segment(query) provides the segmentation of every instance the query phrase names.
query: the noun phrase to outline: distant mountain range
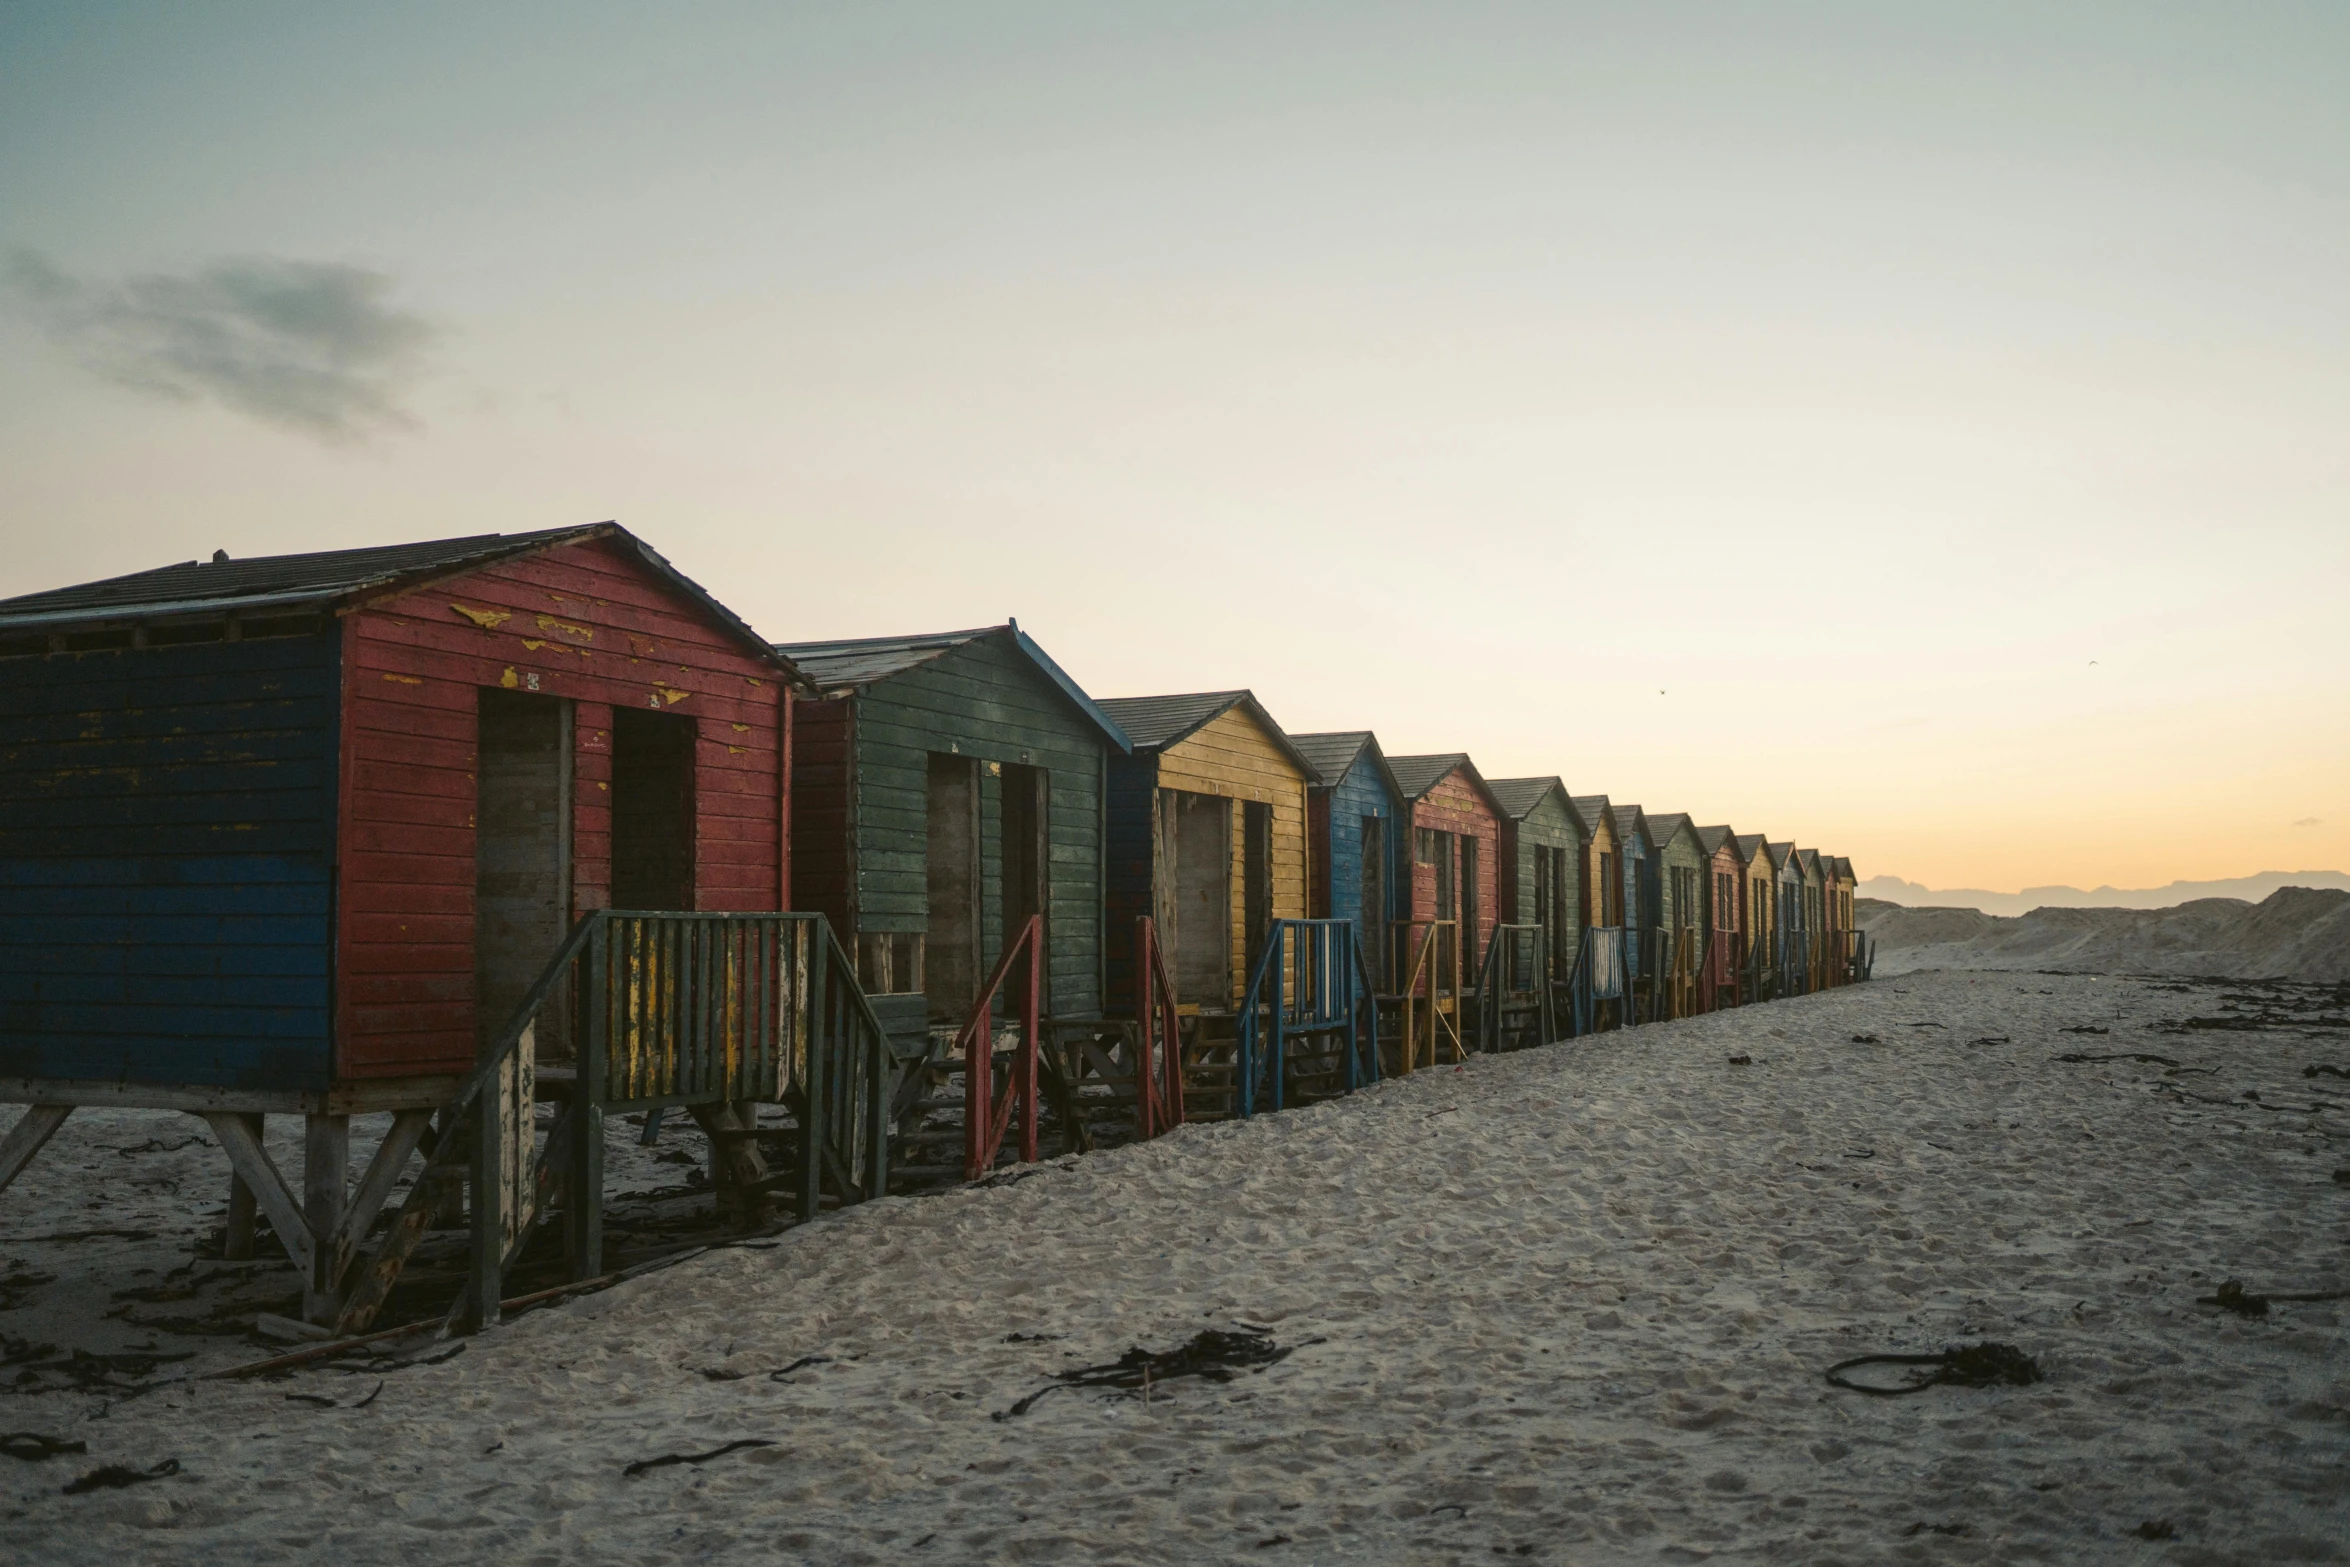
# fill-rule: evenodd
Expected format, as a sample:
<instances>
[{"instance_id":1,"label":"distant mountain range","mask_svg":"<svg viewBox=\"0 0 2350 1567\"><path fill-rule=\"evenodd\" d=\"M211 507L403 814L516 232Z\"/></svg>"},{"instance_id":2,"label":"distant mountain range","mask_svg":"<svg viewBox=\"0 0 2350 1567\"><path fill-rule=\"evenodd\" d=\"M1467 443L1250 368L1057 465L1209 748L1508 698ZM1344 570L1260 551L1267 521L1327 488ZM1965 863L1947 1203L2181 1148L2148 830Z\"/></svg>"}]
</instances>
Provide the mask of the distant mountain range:
<instances>
[{"instance_id":1,"label":"distant mountain range","mask_svg":"<svg viewBox=\"0 0 2350 1567\"><path fill-rule=\"evenodd\" d=\"M2203 898L2234 898L2257 903L2282 887L2296 887L2327 890L2350 890L2350 874L2334 871L2273 872L2219 881L2178 881L2155 889L2118 889L2108 886L2089 891L2067 886L2045 886L2004 893L1973 889L1936 890L1887 874L1859 882L1857 895L1908 907L1968 907L1999 916L2018 916L2040 907L2160 909Z\"/></svg>"}]
</instances>

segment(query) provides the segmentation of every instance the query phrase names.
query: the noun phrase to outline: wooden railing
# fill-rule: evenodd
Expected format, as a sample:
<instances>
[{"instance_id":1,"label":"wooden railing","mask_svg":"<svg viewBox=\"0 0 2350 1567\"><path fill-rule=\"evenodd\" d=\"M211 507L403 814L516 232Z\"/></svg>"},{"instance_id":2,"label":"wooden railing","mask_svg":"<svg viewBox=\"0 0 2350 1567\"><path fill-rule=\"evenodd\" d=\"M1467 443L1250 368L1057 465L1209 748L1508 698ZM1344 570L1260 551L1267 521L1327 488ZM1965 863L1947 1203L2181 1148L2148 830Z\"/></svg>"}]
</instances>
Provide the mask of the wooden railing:
<instances>
[{"instance_id":1,"label":"wooden railing","mask_svg":"<svg viewBox=\"0 0 2350 1567\"><path fill-rule=\"evenodd\" d=\"M1575 1038L1595 1032L1607 1015L1602 1009L1613 1006L1613 1026L1622 1026L1627 1020L1623 1015L1630 998L1630 980L1626 955L1627 933L1622 926L1585 926L1581 932L1569 987L1570 1032Z\"/></svg>"},{"instance_id":2,"label":"wooden railing","mask_svg":"<svg viewBox=\"0 0 2350 1567\"><path fill-rule=\"evenodd\" d=\"M1548 928L1540 924L1506 924L1493 928L1477 983L1477 1038L1482 1051L1500 1051L1509 1040L1538 1045L1550 1044L1557 1036L1549 960Z\"/></svg>"},{"instance_id":3,"label":"wooden railing","mask_svg":"<svg viewBox=\"0 0 2350 1567\"><path fill-rule=\"evenodd\" d=\"M1316 1098L1348 1093L1379 1079L1376 1008L1352 919L1275 919L1248 985L1237 1022L1237 1113L1243 1118L1284 1108L1293 1077ZM1303 1073L1292 1074L1291 1042L1319 1047L1317 1060Z\"/></svg>"},{"instance_id":4,"label":"wooden railing","mask_svg":"<svg viewBox=\"0 0 2350 1567\"><path fill-rule=\"evenodd\" d=\"M1442 1061L1458 1062L1467 1059L1462 1037L1461 1002L1460 922L1456 920L1413 919L1394 922L1392 929L1403 957L1396 967L1405 977L1396 995L1400 1018L1398 1071L1401 1076Z\"/></svg>"},{"instance_id":5,"label":"wooden railing","mask_svg":"<svg viewBox=\"0 0 2350 1567\"><path fill-rule=\"evenodd\" d=\"M1137 917L1136 949L1139 975L1135 1075L1137 1135L1147 1140L1184 1123L1184 1106L1181 1022L1176 995L1153 919Z\"/></svg>"},{"instance_id":6,"label":"wooden railing","mask_svg":"<svg viewBox=\"0 0 2350 1567\"><path fill-rule=\"evenodd\" d=\"M976 1181L994 1167L1015 1111L1020 1117L1019 1159L1026 1164L1036 1162L1042 1111L1040 1068L1040 989L1044 935L1041 916L1032 915L1008 942L956 1038L953 1053L963 1062L965 1129L965 1179ZM1004 1079L999 1085L994 1012L997 997L1016 964L1023 969L1023 981L1014 998L1019 1036L1000 1064Z\"/></svg>"},{"instance_id":7,"label":"wooden railing","mask_svg":"<svg viewBox=\"0 0 2350 1567\"><path fill-rule=\"evenodd\" d=\"M886 1038L856 982L854 968L821 914L711 914L599 910L576 923L453 1100L442 1107L425 1166L390 1228L351 1280L336 1322L343 1332L364 1330L421 1240L442 1189L432 1170L465 1171L470 1189L470 1270L454 1320L474 1329L496 1323L502 1278L561 1197L574 1278L601 1274L604 1122L607 1112L681 1105L712 1113L720 1137L753 1135L735 1117L738 1106L784 1104L795 1116L798 1169L790 1180L801 1219L814 1218L826 1195L846 1205L886 1191L890 1058ZM538 1133L539 1027L560 1017L571 1035L572 1081L543 1140Z\"/></svg>"}]
</instances>

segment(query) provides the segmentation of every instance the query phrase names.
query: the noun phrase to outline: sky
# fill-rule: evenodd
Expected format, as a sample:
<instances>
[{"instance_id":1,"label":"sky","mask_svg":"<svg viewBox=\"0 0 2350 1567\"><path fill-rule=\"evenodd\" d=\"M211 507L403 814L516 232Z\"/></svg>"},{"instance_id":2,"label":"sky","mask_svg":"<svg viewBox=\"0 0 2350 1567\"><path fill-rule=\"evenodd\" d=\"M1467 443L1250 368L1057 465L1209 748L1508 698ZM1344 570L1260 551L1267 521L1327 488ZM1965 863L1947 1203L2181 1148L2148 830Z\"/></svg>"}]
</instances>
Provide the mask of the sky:
<instances>
[{"instance_id":1,"label":"sky","mask_svg":"<svg viewBox=\"0 0 2350 1567\"><path fill-rule=\"evenodd\" d=\"M1221 5L0 6L0 596L174 562L619 520L779 641L1021 622L1096 696L1249 686L1291 731L1372 727L1390 753L1467 750L1489 777L1558 773L1572 789L1792 840L1933 886L2136 885L2350 865L2350 5L2328 4Z\"/></svg>"}]
</instances>

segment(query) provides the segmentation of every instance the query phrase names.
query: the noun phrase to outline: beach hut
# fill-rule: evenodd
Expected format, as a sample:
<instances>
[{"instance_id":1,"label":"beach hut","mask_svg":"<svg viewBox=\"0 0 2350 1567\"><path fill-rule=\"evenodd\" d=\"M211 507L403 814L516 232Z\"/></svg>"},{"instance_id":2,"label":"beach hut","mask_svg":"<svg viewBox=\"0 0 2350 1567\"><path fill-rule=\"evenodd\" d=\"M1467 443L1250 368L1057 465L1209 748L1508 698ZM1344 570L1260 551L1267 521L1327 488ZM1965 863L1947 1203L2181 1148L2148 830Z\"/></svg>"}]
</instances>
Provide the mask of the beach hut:
<instances>
[{"instance_id":1,"label":"beach hut","mask_svg":"<svg viewBox=\"0 0 2350 1567\"><path fill-rule=\"evenodd\" d=\"M1213 1118L1238 1112L1239 1011L1274 921L1307 917L1307 790L1320 779L1312 764L1247 690L1103 700L1099 706L1131 741L1132 753L1110 758L1108 793L1108 1006L1130 1016L1143 1001L1142 977L1157 966L1139 942L1137 920L1148 920L1191 1038L1185 1118Z\"/></svg>"},{"instance_id":2,"label":"beach hut","mask_svg":"<svg viewBox=\"0 0 2350 1567\"><path fill-rule=\"evenodd\" d=\"M1502 928L1516 932L1502 956L1508 966L1502 987L1516 995L1530 983L1539 987L1538 1005L1529 1018L1536 1025L1534 1037L1520 1042L1547 1043L1562 1025L1559 989L1571 981L1582 928L1584 828L1562 781L1553 776L1490 781L1490 788L1504 815L1500 887ZM1496 1000L1496 1027L1503 1026Z\"/></svg>"},{"instance_id":3,"label":"beach hut","mask_svg":"<svg viewBox=\"0 0 2350 1567\"><path fill-rule=\"evenodd\" d=\"M1820 859L1823 887L1823 941L1826 951L1827 984L1837 986L1850 983L1853 976L1853 911L1854 881L1850 861L1842 857L1823 854Z\"/></svg>"},{"instance_id":4,"label":"beach hut","mask_svg":"<svg viewBox=\"0 0 2350 1567\"><path fill-rule=\"evenodd\" d=\"M0 1147L1 1186L77 1104L183 1109L205 1116L231 1158L229 1253L250 1255L256 1203L308 1279L305 1308L315 1321L365 1319L354 1280L396 1275L400 1257L363 1259L361 1243L412 1153L464 1168L458 1124L472 1120L501 1185L474 1193L473 1318L495 1317L497 1276L540 1209L535 1163L566 1147L574 1261L598 1268L603 1109L681 1103L725 1130L755 1101L798 1103L804 1116L829 1044L810 1035L812 1009L830 1006L822 925L789 917L790 663L709 594L620 527L600 525L311 554L189 563L0 602L0 883L0 1098L34 1106ZM297 1191L262 1151L259 1117L305 1116L305 1168ZM350 1116L392 1111L393 1127L355 1188L348 1177ZM533 1155L533 1092L557 1092L586 1119ZM871 1195L876 1171L861 1143L824 1178L847 1201ZM858 1074L879 1065L878 1040L860 1035ZM819 1172L811 1163L800 1195L812 1214ZM854 1097L875 1080L859 1074L833 1086ZM810 1159L827 1131L808 1121Z\"/></svg>"},{"instance_id":5,"label":"beach hut","mask_svg":"<svg viewBox=\"0 0 2350 1567\"><path fill-rule=\"evenodd\" d=\"M1006 944L1038 916L1046 939L1040 998L1051 1018L1094 1019L1104 1010L1103 879L1107 758L1131 750L1122 729L1016 624L915 636L783 644L781 648L819 693L795 706L793 856L796 902L823 912L854 946L862 987L893 1040L920 1049L932 1028L961 1026Z\"/></svg>"},{"instance_id":6,"label":"beach hut","mask_svg":"<svg viewBox=\"0 0 2350 1567\"><path fill-rule=\"evenodd\" d=\"M1772 862L1776 897L1774 956L1778 969L1777 994L1783 996L1803 994L1808 970L1808 937L1803 876L1793 842L1772 842L1766 848Z\"/></svg>"},{"instance_id":7,"label":"beach hut","mask_svg":"<svg viewBox=\"0 0 2350 1567\"><path fill-rule=\"evenodd\" d=\"M1292 736L1293 742L1321 778L1308 795L1308 845L1313 874L1309 897L1312 918L1348 920L1356 929L1356 947L1372 987L1383 987L1390 926L1404 908L1407 803L1372 732L1345 731Z\"/></svg>"},{"instance_id":8,"label":"beach hut","mask_svg":"<svg viewBox=\"0 0 2350 1567\"><path fill-rule=\"evenodd\" d=\"M1578 1034L1624 1023L1627 994L1623 897L1624 883L1613 807L1605 795L1569 799L1582 836L1581 912L1582 929L1571 977L1569 1028Z\"/></svg>"},{"instance_id":9,"label":"beach hut","mask_svg":"<svg viewBox=\"0 0 2350 1567\"><path fill-rule=\"evenodd\" d=\"M1651 933L1660 928L1651 867L1654 852L1644 811L1637 805L1612 807L1612 820L1622 867L1621 925L1624 931L1624 955L1627 978L1627 1022L1649 1021L1653 1014L1648 975L1654 964L1655 940Z\"/></svg>"},{"instance_id":10,"label":"beach hut","mask_svg":"<svg viewBox=\"0 0 2350 1567\"><path fill-rule=\"evenodd\" d=\"M1648 816L1657 916L1655 979L1660 983L1658 1017L1686 1017L1698 1011L1700 973L1703 962L1706 882L1710 857L1690 816L1681 812Z\"/></svg>"},{"instance_id":11,"label":"beach hut","mask_svg":"<svg viewBox=\"0 0 2350 1567\"><path fill-rule=\"evenodd\" d=\"M1475 985L1500 908L1499 887L1503 812L1468 756L1449 753L1390 758L1390 765L1409 809L1412 838L1407 912L1389 971L1400 995L1427 998L1426 1022L1438 1035L1416 1034L1410 1025L1421 1020L1415 1012L1399 1031L1402 1071L1431 1063L1416 1050L1415 1039L1435 1039L1440 1058L1449 1059L1462 1047L1460 998Z\"/></svg>"},{"instance_id":12,"label":"beach hut","mask_svg":"<svg viewBox=\"0 0 2350 1567\"><path fill-rule=\"evenodd\" d=\"M1746 866L1738 835L1727 825L1697 828L1698 839L1707 856L1704 903L1704 935L1699 1004L1707 1012L1738 1004L1745 953Z\"/></svg>"},{"instance_id":13,"label":"beach hut","mask_svg":"<svg viewBox=\"0 0 2350 1567\"><path fill-rule=\"evenodd\" d=\"M1832 939L1826 916L1827 879L1818 850L1800 847L1794 855L1800 880L1803 915L1802 927L1805 932L1806 975L1805 988L1815 992L1828 984L1829 950Z\"/></svg>"},{"instance_id":14,"label":"beach hut","mask_svg":"<svg viewBox=\"0 0 2350 1567\"><path fill-rule=\"evenodd\" d=\"M1775 993L1775 958L1776 866L1763 835L1750 833L1736 838L1744 869L1743 892L1744 898L1745 950L1739 985L1739 999L1744 1003L1763 1001Z\"/></svg>"}]
</instances>

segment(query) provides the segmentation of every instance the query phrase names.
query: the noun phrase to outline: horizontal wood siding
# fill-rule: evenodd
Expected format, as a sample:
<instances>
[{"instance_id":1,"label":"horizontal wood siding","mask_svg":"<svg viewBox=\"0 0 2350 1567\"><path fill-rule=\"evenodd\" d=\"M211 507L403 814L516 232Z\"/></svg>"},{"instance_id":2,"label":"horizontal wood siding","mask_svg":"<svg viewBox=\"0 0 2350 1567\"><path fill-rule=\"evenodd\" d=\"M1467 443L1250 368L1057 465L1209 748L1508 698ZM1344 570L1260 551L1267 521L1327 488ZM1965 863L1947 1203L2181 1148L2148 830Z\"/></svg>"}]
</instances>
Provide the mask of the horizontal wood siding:
<instances>
[{"instance_id":1,"label":"horizontal wood siding","mask_svg":"<svg viewBox=\"0 0 2350 1567\"><path fill-rule=\"evenodd\" d=\"M1703 890L1708 872L1708 858L1694 831L1684 823L1661 848L1657 862L1660 922L1667 929L1690 927L1700 928L1704 925ZM1691 907L1683 907L1671 873L1675 869L1690 871L1697 894Z\"/></svg>"},{"instance_id":2,"label":"horizontal wood siding","mask_svg":"<svg viewBox=\"0 0 2350 1567\"><path fill-rule=\"evenodd\" d=\"M1160 754L1157 786L1271 806L1271 918L1305 917L1308 858L1305 829L1306 775L1259 725L1241 709L1235 707ZM1248 935L1246 911L1245 836L1237 807L1232 822L1231 916L1233 992L1229 1002L1237 1004L1245 991Z\"/></svg>"},{"instance_id":3,"label":"horizontal wood siding","mask_svg":"<svg viewBox=\"0 0 2350 1567\"><path fill-rule=\"evenodd\" d=\"M1536 903L1536 850L1563 849L1566 877L1572 883L1561 890L1561 898L1571 924L1559 937L1570 954L1580 928L1579 912L1582 907L1582 840L1566 798L1554 789L1521 820L1509 822L1505 851L1513 863L1508 890L1512 896L1505 909L1505 918L1512 922L1529 922Z\"/></svg>"},{"instance_id":4,"label":"horizontal wood siding","mask_svg":"<svg viewBox=\"0 0 2350 1567\"><path fill-rule=\"evenodd\" d=\"M827 700L795 700L792 769L793 906L823 912L847 946L855 929L850 896L854 807L851 772L856 697L846 696Z\"/></svg>"},{"instance_id":5,"label":"horizontal wood siding","mask_svg":"<svg viewBox=\"0 0 2350 1567\"><path fill-rule=\"evenodd\" d=\"M781 691L771 670L695 605L606 540L590 540L499 563L350 613L344 621L343 765L348 788L338 899L337 1033L341 1076L369 1078L464 1070L476 1051L473 900L477 692L485 687L537 693L575 701L574 913L603 905L609 892L611 707L655 709L694 721L694 906L707 911L760 911L778 907L782 861Z\"/></svg>"},{"instance_id":6,"label":"horizontal wood siding","mask_svg":"<svg viewBox=\"0 0 2350 1567\"><path fill-rule=\"evenodd\" d=\"M1396 915L1407 841L1399 825L1403 806L1389 791L1367 746L1334 787L1312 791L1315 814L1327 819L1312 835L1316 881L1328 887L1327 917L1354 921L1365 952L1382 953L1387 925ZM1388 898L1387 908L1365 911L1360 904L1364 849L1362 823L1367 816L1387 822L1383 884Z\"/></svg>"},{"instance_id":7,"label":"horizontal wood siding","mask_svg":"<svg viewBox=\"0 0 2350 1567\"><path fill-rule=\"evenodd\" d=\"M281 1091L325 1089L331 1081L331 898L336 788L337 636L324 635L0 659L0 1075Z\"/></svg>"},{"instance_id":8,"label":"horizontal wood siding","mask_svg":"<svg viewBox=\"0 0 2350 1567\"><path fill-rule=\"evenodd\" d=\"M1475 975L1492 930L1500 918L1501 819L1475 785L1456 768L1413 803L1412 826L1478 839L1478 906L1480 913L1475 942L1470 944L1464 931L1463 959L1469 975ZM1419 918L1435 918L1434 878L1415 876L1413 916Z\"/></svg>"},{"instance_id":9,"label":"horizontal wood siding","mask_svg":"<svg viewBox=\"0 0 2350 1567\"><path fill-rule=\"evenodd\" d=\"M994 966L1003 945L1002 766L1016 764L1045 770L1049 874L1046 903L1051 1015L1076 1018L1102 1015L1102 885L1104 736L1008 637L989 635L862 689L855 699L854 750L856 818L852 866L855 930L870 932L920 932L928 926L927 757L933 753L968 755L980 761L982 976Z\"/></svg>"},{"instance_id":10,"label":"horizontal wood siding","mask_svg":"<svg viewBox=\"0 0 2350 1567\"><path fill-rule=\"evenodd\" d=\"M1621 863L1612 821L1602 812L1584 852L1582 881L1585 922L1595 927L1604 927L1609 923L1605 888L1599 880L1601 857L1606 855L1611 866Z\"/></svg>"}]
</instances>

